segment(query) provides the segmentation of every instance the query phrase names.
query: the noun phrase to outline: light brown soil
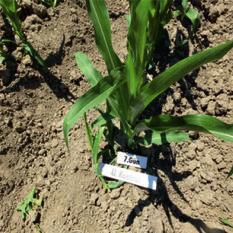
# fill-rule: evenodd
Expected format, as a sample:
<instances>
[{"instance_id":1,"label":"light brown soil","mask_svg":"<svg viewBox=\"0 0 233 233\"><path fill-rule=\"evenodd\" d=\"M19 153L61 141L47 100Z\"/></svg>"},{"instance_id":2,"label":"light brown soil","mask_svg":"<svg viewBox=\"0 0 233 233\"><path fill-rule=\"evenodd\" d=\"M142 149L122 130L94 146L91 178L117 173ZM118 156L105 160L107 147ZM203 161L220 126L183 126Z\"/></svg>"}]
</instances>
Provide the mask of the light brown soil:
<instances>
[{"instance_id":1,"label":"light brown soil","mask_svg":"<svg viewBox=\"0 0 233 233\"><path fill-rule=\"evenodd\" d=\"M62 121L74 98L81 96L90 87L75 65L74 55L76 51L83 51L90 57L101 72L106 72L104 64L95 46L93 32L82 0L66 0L54 9L47 9L40 4L30 0L22 0L25 33L33 45L51 66L51 74L44 76L35 69L28 55L24 55L23 51L19 46L13 53L17 62L10 61L10 69L1 66L0 94L0 233L36 232L35 227L29 219L24 223L16 209L17 205L34 186L40 190L40 195L44 197L44 206L40 211L40 225L44 233L107 233L112 232L153 233L192 233L196 232L215 233L231 232L231 229L220 224L218 218L227 217L233 221L233 179L224 179L233 163L233 145L202 134L198 135L194 141L157 147L153 154L152 161L162 181L155 193L127 184L116 190L109 192L103 190L91 167L90 153L82 121L78 123L70 139L71 151L69 155L64 144L62 129ZM183 89L184 83L177 84L166 93L162 111L174 114L203 113L214 115L229 123L233 123L233 50L220 61L203 66L199 71L196 79L192 76L187 78L188 89ZM233 0L206 0L200 2L195 1L202 16L201 26L197 34L198 41L190 43L190 52L203 49L208 45L212 46L228 39L233 39ZM128 8L126 0L108 2L112 24L114 47L122 59L126 54L126 42L127 28L125 18ZM169 27L172 42L178 28L184 31L180 24L173 22ZM1 35L7 31L0 18Z\"/></svg>"}]
</instances>

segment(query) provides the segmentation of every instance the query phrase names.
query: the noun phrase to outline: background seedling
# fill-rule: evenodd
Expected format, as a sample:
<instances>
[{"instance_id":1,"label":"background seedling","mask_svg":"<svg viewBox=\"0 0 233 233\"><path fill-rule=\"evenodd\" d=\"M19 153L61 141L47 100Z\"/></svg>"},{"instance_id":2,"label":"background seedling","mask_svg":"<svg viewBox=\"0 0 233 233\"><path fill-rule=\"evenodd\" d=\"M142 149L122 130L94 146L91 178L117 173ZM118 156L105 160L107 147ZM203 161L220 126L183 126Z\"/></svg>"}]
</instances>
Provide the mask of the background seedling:
<instances>
[{"instance_id":1,"label":"background seedling","mask_svg":"<svg viewBox=\"0 0 233 233\"><path fill-rule=\"evenodd\" d=\"M26 220L30 212L31 211L36 208L38 207L42 207L43 202L43 198L36 198L37 193L37 189L35 188L32 189L32 190L25 198L17 207L16 210L20 212L21 212L21 216L24 221Z\"/></svg>"},{"instance_id":2,"label":"background seedling","mask_svg":"<svg viewBox=\"0 0 233 233\"><path fill-rule=\"evenodd\" d=\"M17 14L18 6L16 0L0 0L0 7L1 7L4 14L7 18L13 29L13 30L15 33L20 39L22 43L24 50L41 66L45 68L45 62L33 47L27 40L27 39L23 31L21 26L21 22Z\"/></svg>"},{"instance_id":3,"label":"background seedling","mask_svg":"<svg viewBox=\"0 0 233 233\"><path fill-rule=\"evenodd\" d=\"M41 196L39 199L38 194L38 190L35 188L32 189L32 190L25 198L17 207L16 210L20 212L21 212L21 216L23 221L25 221L28 217L32 211L36 211L38 209L36 208L41 208L43 205L43 199ZM40 233L44 233L43 232L36 216L32 221L33 225L34 224L36 232Z\"/></svg>"},{"instance_id":4,"label":"background seedling","mask_svg":"<svg viewBox=\"0 0 233 233\"><path fill-rule=\"evenodd\" d=\"M110 23L106 6L104 0L86 0L88 13L94 27L96 44L105 62L109 74L104 78L84 53L77 52L76 56L76 60L80 69L86 77L92 88L77 100L66 115L64 121L64 135L66 144L68 147L68 134L78 120L82 117L92 108L99 107L100 116L95 121L89 124L85 116L86 129L89 141L92 151L92 160L96 173L107 188L117 187L118 183L111 183L105 182L99 171L99 166L101 155L104 161L111 161L115 157L117 148L137 152L141 146L147 146L153 144L159 144L182 141L190 139L187 131L196 131L209 133L225 141L233 142L233 124L227 124L212 116L199 114L195 115L174 116L168 115L156 115L149 117L144 114L146 108L158 97L172 85L183 78L192 71L209 62L215 61L223 57L229 50L233 48L233 39L184 59L171 66L164 71L159 73L151 80L147 78L147 68L150 65L157 47L159 46L160 37L165 25L171 20L172 14L172 0L159 0L161 1L149 0L129 1L130 7L130 15L127 46L128 54L124 62L120 60L113 48L111 37L111 32ZM108 145L104 148L100 148L100 144L102 140L106 140ZM100 104L106 102L106 110L100 109ZM121 138L121 142L119 145L119 134Z\"/></svg>"},{"instance_id":5,"label":"background seedling","mask_svg":"<svg viewBox=\"0 0 233 233\"><path fill-rule=\"evenodd\" d=\"M181 17L182 20L186 18L187 19L191 21L194 30L196 30L200 22L200 16L198 12L195 8L194 9L189 1L190 0L181 0L179 5L178 5L176 10L174 11L174 15L177 16Z\"/></svg>"}]
</instances>

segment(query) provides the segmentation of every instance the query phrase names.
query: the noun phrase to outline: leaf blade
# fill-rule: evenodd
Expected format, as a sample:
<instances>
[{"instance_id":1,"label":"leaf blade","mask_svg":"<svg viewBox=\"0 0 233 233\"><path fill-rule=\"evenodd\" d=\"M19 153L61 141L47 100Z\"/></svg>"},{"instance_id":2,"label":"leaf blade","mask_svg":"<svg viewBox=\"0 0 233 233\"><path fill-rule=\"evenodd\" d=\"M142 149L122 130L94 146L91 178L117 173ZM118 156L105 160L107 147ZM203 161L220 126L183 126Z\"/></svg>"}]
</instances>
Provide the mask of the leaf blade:
<instances>
[{"instance_id":1,"label":"leaf blade","mask_svg":"<svg viewBox=\"0 0 233 233\"><path fill-rule=\"evenodd\" d=\"M97 46L104 59L108 69L109 74L111 70L116 68L121 65L121 64L120 60L114 51L112 46L111 35L111 31L108 13L107 10L104 0L88 0L86 1L87 5L88 13L94 27L95 33L95 38Z\"/></svg>"},{"instance_id":2,"label":"leaf blade","mask_svg":"<svg viewBox=\"0 0 233 233\"><path fill-rule=\"evenodd\" d=\"M151 131L153 132L147 132L144 138L139 139L139 143L140 142L146 146L148 146L152 144L161 145L167 143L175 142L178 143L184 141L190 140L188 133L182 132L178 132L174 131L162 133L155 131Z\"/></svg>"},{"instance_id":3,"label":"leaf blade","mask_svg":"<svg viewBox=\"0 0 233 233\"><path fill-rule=\"evenodd\" d=\"M116 88L121 84L121 80L115 79L114 78L110 76L110 77L100 80L98 84L97 85L93 87L76 101L73 105L69 111L65 116L63 124L63 131L65 142L68 148L68 134L70 130L76 123L79 118L82 117L85 112L94 107L95 107L100 104L109 97L112 92Z\"/></svg>"},{"instance_id":4,"label":"leaf blade","mask_svg":"<svg viewBox=\"0 0 233 233\"><path fill-rule=\"evenodd\" d=\"M139 1L132 1L131 10L131 21L129 29L128 38L128 49L129 53L126 62L127 82L129 91L133 97L135 97L140 87L143 83L144 73L144 68L146 63L147 53L147 33L149 14L150 10L151 2L150 0L143 0Z\"/></svg>"},{"instance_id":5,"label":"leaf blade","mask_svg":"<svg viewBox=\"0 0 233 233\"><path fill-rule=\"evenodd\" d=\"M198 53L190 57L184 59L180 61L163 72L154 79L149 83L145 85L142 89L141 94L135 101L132 108L132 112L133 112L132 116L135 118L148 106L150 102L171 86L173 84L183 78L187 74L203 65L203 64L217 60L224 56L229 50L233 48L233 40L231 40L212 48L210 48L204 51Z\"/></svg>"},{"instance_id":6,"label":"leaf blade","mask_svg":"<svg viewBox=\"0 0 233 233\"><path fill-rule=\"evenodd\" d=\"M167 115L163 115L155 116L149 119L147 119L138 124L137 128L146 129L151 129L160 132L164 132L184 130L196 131L208 133L212 134L218 138L223 140L226 141L233 142L233 124L227 124L214 117L207 115L198 114L196 115L174 116Z\"/></svg>"},{"instance_id":7,"label":"leaf blade","mask_svg":"<svg viewBox=\"0 0 233 233\"><path fill-rule=\"evenodd\" d=\"M85 76L90 84L92 85L90 86L95 86L103 77L97 69L96 70L93 64L90 60L84 53L78 52L75 55L75 59L77 64L79 68Z\"/></svg>"}]
</instances>

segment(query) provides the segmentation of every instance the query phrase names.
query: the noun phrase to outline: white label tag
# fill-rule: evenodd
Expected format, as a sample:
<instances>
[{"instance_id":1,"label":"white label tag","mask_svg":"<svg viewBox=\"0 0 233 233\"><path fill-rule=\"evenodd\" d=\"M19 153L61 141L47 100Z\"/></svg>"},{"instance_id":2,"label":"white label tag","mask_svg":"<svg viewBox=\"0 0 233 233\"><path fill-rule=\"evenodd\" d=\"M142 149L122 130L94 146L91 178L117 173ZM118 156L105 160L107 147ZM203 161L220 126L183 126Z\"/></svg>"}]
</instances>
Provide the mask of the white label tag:
<instances>
[{"instance_id":1,"label":"white label tag","mask_svg":"<svg viewBox=\"0 0 233 233\"><path fill-rule=\"evenodd\" d=\"M147 166L147 159L148 161L147 157L136 155L128 153L122 152L118 152L117 155L117 163L120 164L129 165L131 166L145 169Z\"/></svg>"},{"instance_id":2,"label":"white label tag","mask_svg":"<svg viewBox=\"0 0 233 233\"><path fill-rule=\"evenodd\" d=\"M127 182L143 187L148 188L154 190L156 190L157 184L157 180L158 178L154 176L130 170L107 164L102 163L100 166L100 170L103 176L105 176L111 178L116 179Z\"/></svg>"}]
</instances>

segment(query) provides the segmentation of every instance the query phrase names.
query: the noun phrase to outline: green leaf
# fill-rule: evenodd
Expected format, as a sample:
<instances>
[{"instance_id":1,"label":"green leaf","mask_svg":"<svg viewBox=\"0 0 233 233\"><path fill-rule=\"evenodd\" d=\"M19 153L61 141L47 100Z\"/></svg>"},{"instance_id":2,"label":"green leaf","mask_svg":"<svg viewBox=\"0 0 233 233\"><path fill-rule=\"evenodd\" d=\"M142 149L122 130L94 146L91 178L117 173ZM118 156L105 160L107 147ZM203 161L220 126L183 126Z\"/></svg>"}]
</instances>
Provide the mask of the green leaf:
<instances>
[{"instance_id":1,"label":"green leaf","mask_svg":"<svg viewBox=\"0 0 233 233\"><path fill-rule=\"evenodd\" d=\"M1 64L5 61L6 57L6 54L5 53L0 51L0 64Z\"/></svg>"},{"instance_id":2,"label":"green leaf","mask_svg":"<svg viewBox=\"0 0 233 233\"><path fill-rule=\"evenodd\" d=\"M160 5L160 15L163 17L166 13L169 8L170 6L171 8L171 5L172 1L170 0L161 0L159 1Z\"/></svg>"},{"instance_id":3,"label":"green leaf","mask_svg":"<svg viewBox=\"0 0 233 233\"><path fill-rule=\"evenodd\" d=\"M21 212L22 219L25 221L30 211L33 210L34 207L41 207L43 202L43 198L35 198L36 192L37 194L37 190L38 189L34 188L32 190L25 198L17 207L16 210L20 212Z\"/></svg>"},{"instance_id":4,"label":"green leaf","mask_svg":"<svg viewBox=\"0 0 233 233\"><path fill-rule=\"evenodd\" d=\"M210 62L215 61L223 57L233 46L233 40L226 42L217 46L198 53L194 55L180 61L166 70L156 77L149 83L142 88L141 93L135 101L132 108L132 116L134 120L148 105L153 100L166 90L173 84L183 78L187 74L192 71L198 68L204 64Z\"/></svg>"},{"instance_id":5,"label":"green leaf","mask_svg":"<svg viewBox=\"0 0 233 233\"><path fill-rule=\"evenodd\" d=\"M107 183L107 187L110 189L116 189L120 187L120 186L124 184L124 182L122 181L108 181Z\"/></svg>"},{"instance_id":6,"label":"green leaf","mask_svg":"<svg viewBox=\"0 0 233 233\"><path fill-rule=\"evenodd\" d=\"M131 14L126 15L125 18L127 23L128 29L130 27L131 21Z\"/></svg>"},{"instance_id":7,"label":"green leaf","mask_svg":"<svg viewBox=\"0 0 233 233\"><path fill-rule=\"evenodd\" d=\"M103 77L100 73L94 66L90 60L84 53L78 52L75 55L76 63L78 64L79 68L88 80L88 82L92 85L90 86L95 86Z\"/></svg>"},{"instance_id":8,"label":"green leaf","mask_svg":"<svg viewBox=\"0 0 233 233\"><path fill-rule=\"evenodd\" d=\"M107 124L112 121L112 119L115 117L113 116L112 115L108 113L103 113L100 109L99 112L101 114L91 125L93 129L97 127L101 127Z\"/></svg>"},{"instance_id":9,"label":"green leaf","mask_svg":"<svg viewBox=\"0 0 233 233\"><path fill-rule=\"evenodd\" d=\"M111 35L111 31L108 13L107 10L104 0L87 0L87 7L89 16L92 21L94 27L95 33L95 38L97 46L99 50L102 55L107 66L109 72L114 69L121 65L120 59L118 57L114 51L112 46Z\"/></svg>"},{"instance_id":10,"label":"green leaf","mask_svg":"<svg viewBox=\"0 0 233 233\"><path fill-rule=\"evenodd\" d=\"M109 74L111 74L111 71L121 67L122 63L116 54L113 49L111 35L111 31L108 13L104 0L86 0L87 4L87 8L89 16L93 24L95 32L95 38L97 46L106 64ZM109 98L109 105L112 111L117 115L126 115L125 107L128 102L128 94L126 85L123 85L117 92L113 93L114 97Z\"/></svg>"},{"instance_id":11,"label":"green leaf","mask_svg":"<svg viewBox=\"0 0 233 233\"><path fill-rule=\"evenodd\" d=\"M45 62L43 59L33 47L28 41L24 41L26 42L23 42L23 47L25 50L31 57L33 59L42 67L46 69L47 69Z\"/></svg>"},{"instance_id":12,"label":"green leaf","mask_svg":"<svg viewBox=\"0 0 233 233\"><path fill-rule=\"evenodd\" d=\"M233 224L228 220L230 219L224 218L219 217L219 219L220 223L221 223L232 228L233 228Z\"/></svg>"},{"instance_id":13,"label":"green leaf","mask_svg":"<svg viewBox=\"0 0 233 233\"><path fill-rule=\"evenodd\" d=\"M19 18L18 17L17 12L18 6L16 0L0 0L0 7L2 8L3 12L6 16L13 28L15 32L19 37L23 42L26 38L21 28L21 22Z\"/></svg>"},{"instance_id":14,"label":"green leaf","mask_svg":"<svg viewBox=\"0 0 233 233\"><path fill-rule=\"evenodd\" d=\"M213 134L215 136L225 141L233 142L233 124L227 124L212 116L206 115L196 114L198 115L173 116L167 115L163 115L155 116L140 122L136 127L138 131L144 129L149 129L154 130L158 132L164 132L184 130L197 131Z\"/></svg>"},{"instance_id":15,"label":"green leaf","mask_svg":"<svg viewBox=\"0 0 233 233\"><path fill-rule=\"evenodd\" d=\"M13 45L17 44L13 41L9 39L1 39L0 41L0 45L11 44L15 44Z\"/></svg>"},{"instance_id":16,"label":"green leaf","mask_svg":"<svg viewBox=\"0 0 233 233\"><path fill-rule=\"evenodd\" d=\"M182 0L182 4L181 2L184 12L185 12L189 9L189 5L188 0Z\"/></svg>"},{"instance_id":17,"label":"green leaf","mask_svg":"<svg viewBox=\"0 0 233 233\"><path fill-rule=\"evenodd\" d=\"M144 138L140 138L139 141L141 143L146 146L148 146L152 144L161 145L167 143L176 142L176 143L184 141L190 140L188 133L182 132L166 132L162 133L155 131L148 131L150 132L146 132L146 134Z\"/></svg>"},{"instance_id":18,"label":"green leaf","mask_svg":"<svg viewBox=\"0 0 233 233\"><path fill-rule=\"evenodd\" d=\"M233 165L229 173L228 174L227 178L228 176L228 178L233 175Z\"/></svg>"},{"instance_id":19,"label":"green leaf","mask_svg":"<svg viewBox=\"0 0 233 233\"><path fill-rule=\"evenodd\" d=\"M100 169L99 153L100 145L102 138L104 134L104 127L101 127L97 132L94 138L92 150L92 158L94 169L96 173L96 174L99 178L102 183L103 187L108 189L108 186L106 182L104 177L103 177L101 172Z\"/></svg>"},{"instance_id":20,"label":"green leaf","mask_svg":"<svg viewBox=\"0 0 233 233\"><path fill-rule=\"evenodd\" d=\"M77 100L73 105L69 111L65 116L63 124L63 131L66 144L68 147L68 134L80 117L90 109L97 106L107 99L114 90L115 89L120 85L121 81L122 80L116 79L115 80L112 76L99 80L98 84L93 87Z\"/></svg>"},{"instance_id":21,"label":"green leaf","mask_svg":"<svg viewBox=\"0 0 233 233\"><path fill-rule=\"evenodd\" d=\"M199 14L197 10L192 8L190 8L185 14L186 17L190 20L194 27L196 27L199 21Z\"/></svg>"},{"instance_id":22,"label":"green leaf","mask_svg":"<svg viewBox=\"0 0 233 233\"><path fill-rule=\"evenodd\" d=\"M92 130L90 126L87 121L87 117L85 112L84 117L85 126L88 138L89 143L91 148L93 147L93 135Z\"/></svg>"},{"instance_id":23,"label":"green leaf","mask_svg":"<svg viewBox=\"0 0 233 233\"><path fill-rule=\"evenodd\" d=\"M92 150L92 153L94 166L98 166L97 167L96 171L98 175L102 175L101 174L99 171L99 157L98 157L100 145L103 135L104 131L104 127L101 127L98 131L95 137L94 138Z\"/></svg>"},{"instance_id":24,"label":"green leaf","mask_svg":"<svg viewBox=\"0 0 233 233\"><path fill-rule=\"evenodd\" d=\"M23 31L21 26L21 22L17 14L17 12L18 6L16 1L14 0L0 0L0 7L2 8L3 12L6 16L14 31L18 36L22 42L23 46L25 50L30 56L36 60L38 64L45 68L45 63L44 61L37 52L27 40L25 35Z\"/></svg>"},{"instance_id":25,"label":"green leaf","mask_svg":"<svg viewBox=\"0 0 233 233\"><path fill-rule=\"evenodd\" d=\"M137 93L144 80L144 68L146 63L147 53L146 44L147 46L147 33L149 14L151 3L151 1L147 0L142 0L138 2L136 0L134 5L133 3L131 14L131 22L128 35L128 52L129 52L126 63L126 69L127 73L126 74L129 92L134 97Z\"/></svg>"},{"instance_id":26,"label":"green leaf","mask_svg":"<svg viewBox=\"0 0 233 233\"><path fill-rule=\"evenodd\" d=\"M57 6L58 2L58 0L41 0L44 4L50 7L54 7L53 8Z\"/></svg>"}]
</instances>

